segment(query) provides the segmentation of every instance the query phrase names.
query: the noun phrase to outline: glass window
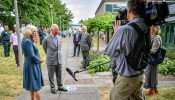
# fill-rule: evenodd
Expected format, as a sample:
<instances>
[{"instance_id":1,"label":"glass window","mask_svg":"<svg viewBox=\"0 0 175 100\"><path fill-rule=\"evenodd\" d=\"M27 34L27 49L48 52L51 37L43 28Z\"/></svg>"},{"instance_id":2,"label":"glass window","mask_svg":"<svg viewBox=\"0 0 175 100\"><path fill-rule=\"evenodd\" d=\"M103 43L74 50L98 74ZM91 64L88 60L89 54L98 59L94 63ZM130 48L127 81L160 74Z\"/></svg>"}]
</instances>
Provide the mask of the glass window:
<instances>
[{"instance_id":1,"label":"glass window","mask_svg":"<svg viewBox=\"0 0 175 100\"><path fill-rule=\"evenodd\" d=\"M118 8L120 7L116 4L114 4L113 8Z\"/></svg>"},{"instance_id":2,"label":"glass window","mask_svg":"<svg viewBox=\"0 0 175 100\"><path fill-rule=\"evenodd\" d=\"M112 4L106 4L106 12L112 12Z\"/></svg>"},{"instance_id":3,"label":"glass window","mask_svg":"<svg viewBox=\"0 0 175 100\"><path fill-rule=\"evenodd\" d=\"M118 11L118 9L113 9L113 13L117 13Z\"/></svg>"}]
</instances>

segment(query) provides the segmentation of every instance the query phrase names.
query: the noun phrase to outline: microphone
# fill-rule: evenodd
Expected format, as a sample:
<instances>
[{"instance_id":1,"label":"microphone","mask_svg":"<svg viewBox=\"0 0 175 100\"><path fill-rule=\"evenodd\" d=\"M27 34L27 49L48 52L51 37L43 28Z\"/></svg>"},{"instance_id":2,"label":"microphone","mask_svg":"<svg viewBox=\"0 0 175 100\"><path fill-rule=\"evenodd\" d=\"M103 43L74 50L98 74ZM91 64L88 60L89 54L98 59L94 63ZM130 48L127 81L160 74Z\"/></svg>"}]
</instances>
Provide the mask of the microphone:
<instances>
[{"instance_id":1,"label":"microphone","mask_svg":"<svg viewBox=\"0 0 175 100\"><path fill-rule=\"evenodd\" d=\"M66 68L66 71L73 77L75 81L78 81L75 77L72 71L68 68Z\"/></svg>"}]
</instances>

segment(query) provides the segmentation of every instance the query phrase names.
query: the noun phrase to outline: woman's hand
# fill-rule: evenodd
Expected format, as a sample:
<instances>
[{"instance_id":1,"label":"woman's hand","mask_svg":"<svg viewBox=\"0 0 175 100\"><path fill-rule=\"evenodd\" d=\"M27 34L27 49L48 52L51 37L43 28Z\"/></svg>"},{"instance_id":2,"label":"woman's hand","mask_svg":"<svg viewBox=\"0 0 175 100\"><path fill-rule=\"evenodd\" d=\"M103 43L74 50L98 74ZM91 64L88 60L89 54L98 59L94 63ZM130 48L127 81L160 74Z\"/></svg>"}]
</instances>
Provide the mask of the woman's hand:
<instances>
[{"instance_id":1,"label":"woman's hand","mask_svg":"<svg viewBox=\"0 0 175 100\"><path fill-rule=\"evenodd\" d=\"M45 60L41 58L40 61L40 63L43 63L44 61Z\"/></svg>"}]
</instances>

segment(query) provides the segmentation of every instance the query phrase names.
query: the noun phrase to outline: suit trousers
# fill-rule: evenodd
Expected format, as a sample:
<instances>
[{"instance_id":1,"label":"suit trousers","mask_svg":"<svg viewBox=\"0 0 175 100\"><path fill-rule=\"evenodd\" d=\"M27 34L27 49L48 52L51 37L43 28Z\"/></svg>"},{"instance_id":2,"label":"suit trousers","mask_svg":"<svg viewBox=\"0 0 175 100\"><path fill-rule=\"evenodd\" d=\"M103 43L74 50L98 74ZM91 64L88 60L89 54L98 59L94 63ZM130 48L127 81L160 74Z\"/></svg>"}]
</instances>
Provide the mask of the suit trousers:
<instances>
[{"instance_id":1,"label":"suit trousers","mask_svg":"<svg viewBox=\"0 0 175 100\"><path fill-rule=\"evenodd\" d=\"M17 66L19 66L19 59L18 46L17 45L13 45L14 55L15 53L15 58Z\"/></svg>"},{"instance_id":2,"label":"suit trousers","mask_svg":"<svg viewBox=\"0 0 175 100\"><path fill-rule=\"evenodd\" d=\"M54 73L56 73L56 77L57 83L58 88L63 86L62 81L62 75L61 77L62 71L62 64L57 64L59 65L47 65L48 73L49 80L50 84L51 90L54 89L55 89L54 80Z\"/></svg>"},{"instance_id":3,"label":"suit trousers","mask_svg":"<svg viewBox=\"0 0 175 100\"><path fill-rule=\"evenodd\" d=\"M75 41L74 46L74 54L73 54L75 57L76 53L76 49L78 46L78 50L77 55L79 55L80 49L80 43L79 45L77 41Z\"/></svg>"},{"instance_id":4,"label":"suit trousers","mask_svg":"<svg viewBox=\"0 0 175 100\"><path fill-rule=\"evenodd\" d=\"M90 59L89 56L89 51L82 51L83 59L85 63L85 66L89 66Z\"/></svg>"},{"instance_id":5,"label":"suit trousers","mask_svg":"<svg viewBox=\"0 0 175 100\"><path fill-rule=\"evenodd\" d=\"M110 100L128 100L130 97L130 100L145 100L145 96L143 92L144 75L144 74L145 73L141 73L141 74L134 76L128 76L130 77L123 76L119 74L118 75L114 85L115 86L111 88L110 95Z\"/></svg>"}]
</instances>

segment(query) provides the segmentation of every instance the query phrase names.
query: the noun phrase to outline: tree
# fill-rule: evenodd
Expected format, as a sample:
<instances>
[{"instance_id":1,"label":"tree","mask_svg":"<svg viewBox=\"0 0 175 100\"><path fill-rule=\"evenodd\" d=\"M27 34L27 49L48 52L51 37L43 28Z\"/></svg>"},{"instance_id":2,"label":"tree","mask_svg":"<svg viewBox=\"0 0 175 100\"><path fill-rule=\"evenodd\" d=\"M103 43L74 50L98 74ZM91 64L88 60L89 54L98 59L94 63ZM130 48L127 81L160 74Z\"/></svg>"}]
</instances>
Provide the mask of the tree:
<instances>
[{"instance_id":1,"label":"tree","mask_svg":"<svg viewBox=\"0 0 175 100\"><path fill-rule=\"evenodd\" d=\"M113 32L112 24L112 20L113 22L115 20L115 16L117 16L110 13L108 13L102 16L99 16L94 18L90 18L86 21L86 25L88 29L89 32L97 32L97 38L98 36L97 41L97 53L99 53L99 33L100 31L105 32L107 32L108 34L107 35L108 39L107 39L109 42L109 36L109 32Z\"/></svg>"},{"instance_id":2,"label":"tree","mask_svg":"<svg viewBox=\"0 0 175 100\"><path fill-rule=\"evenodd\" d=\"M71 22L72 22L73 16L72 12L68 9L67 9L65 4L62 4L60 0L18 0L18 5L19 19L20 25L24 23L25 24L32 24L36 26L40 25L41 26L46 27L50 27L51 23L51 10L49 4L53 4L53 15L54 23L59 25L60 21L60 20L59 16L62 15L62 19L64 19L64 23L66 30ZM0 22L2 22L4 24L11 26L10 28L12 28L15 23L15 17L12 15L15 13L14 10L14 0L0 0ZM63 25L63 20L61 21L62 25Z\"/></svg>"}]
</instances>

